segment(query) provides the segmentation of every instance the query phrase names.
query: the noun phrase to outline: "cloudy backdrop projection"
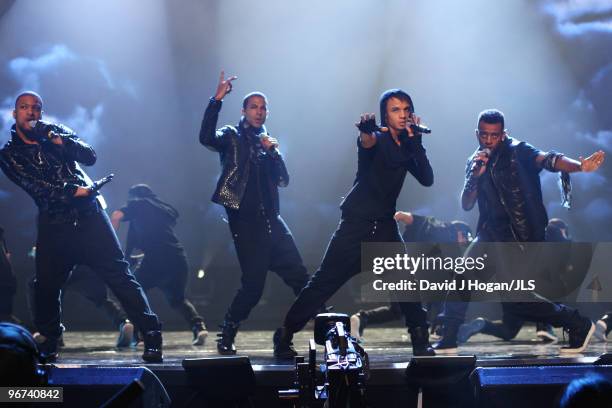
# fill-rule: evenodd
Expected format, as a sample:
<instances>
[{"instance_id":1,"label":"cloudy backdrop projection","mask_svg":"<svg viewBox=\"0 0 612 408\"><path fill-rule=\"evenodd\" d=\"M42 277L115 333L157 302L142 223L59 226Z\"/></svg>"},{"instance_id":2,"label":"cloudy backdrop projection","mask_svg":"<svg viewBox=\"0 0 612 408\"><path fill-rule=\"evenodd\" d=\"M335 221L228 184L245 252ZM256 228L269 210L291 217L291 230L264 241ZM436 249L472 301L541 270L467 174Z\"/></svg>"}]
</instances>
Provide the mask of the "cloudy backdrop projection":
<instances>
[{"instance_id":1,"label":"cloudy backdrop projection","mask_svg":"<svg viewBox=\"0 0 612 408\"><path fill-rule=\"evenodd\" d=\"M0 144L8 141L15 95L29 88L44 96L44 118L66 124L96 149L99 159L87 172L94 179L113 172L117 178L103 190L110 211L124 205L130 185L144 182L182 213L176 232L186 247L192 272L188 291L210 321L220 320L237 287L240 274L223 209L210 201L220 168L218 155L198 144L198 133L204 109L215 90L220 69L239 77L223 105L218 126L238 123L243 95L258 89L269 97L268 131L278 139L292 177L290 185L281 191L281 212L292 231L310 272L315 271L339 219L338 205L352 184L356 169L355 123L362 112L378 112L378 97L386 88L399 87L411 94L418 115L434 131L423 140L435 173L435 184L427 189L408 176L397 208L446 220L463 219L475 226L478 211L462 212L459 201L466 159L478 145L474 133L478 112L493 107L503 110L510 135L544 150L556 150L576 159L602 149L610 154L612 145L612 2L600 0L432 1L370 0L249 2L236 0L132 1L4 0L0 6ZM567 220L576 241L612 241L611 158L597 173L573 175L574 209L562 209L557 174L542 173L543 195L550 216ZM25 286L33 271L33 261L26 255L36 241L35 220L37 211L31 199L2 175L0 179L0 223L5 229L19 283L18 312L26 317ZM248 324L277 324L293 296L276 276L270 276L266 296ZM347 312L357 311L355 289L348 284L331 302ZM65 319L77 326L111 327L102 315L94 324L71 314L67 306ZM171 328L178 317L153 295L153 304ZM77 296L67 295L66 302L95 314L99 312Z\"/></svg>"}]
</instances>

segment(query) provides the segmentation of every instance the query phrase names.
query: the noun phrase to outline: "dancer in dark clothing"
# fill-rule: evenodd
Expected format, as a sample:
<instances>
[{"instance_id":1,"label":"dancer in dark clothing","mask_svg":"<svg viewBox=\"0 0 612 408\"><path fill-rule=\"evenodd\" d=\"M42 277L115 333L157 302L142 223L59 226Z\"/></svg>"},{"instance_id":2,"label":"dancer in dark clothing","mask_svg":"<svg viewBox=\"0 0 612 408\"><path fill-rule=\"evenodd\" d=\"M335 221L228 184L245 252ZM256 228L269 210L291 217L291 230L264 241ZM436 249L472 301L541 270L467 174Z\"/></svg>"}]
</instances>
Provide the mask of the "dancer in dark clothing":
<instances>
[{"instance_id":1,"label":"dancer in dark clothing","mask_svg":"<svg viewBox=\"0 0 612 408\"><path fill-rule=\"evenodd\" d=\"M278 150L278 141L269 136L265 127L268 103L264 94L256 92L246 95L243 100L242 118L236 127L228 125L216 130L217 122L223 99L231 90L235 76L225 79L222 71L215 96L211 98L203 118L199 139L202 144L220 155L222 169L212 201L225 207L228 216L229 224L242 272L241 285L225 316L218 342L218 351L222 354L236 354L234 341L240 322L244 321L261 298L268 270L276 272L297 296L308 280L307 272L289 229L280 215L278 187L286 187L290 181L283 157Z\"/></svg>"},{"instance_id":2,"label":"dancer in dark clothing","mask_svg":"<svg viewBox=\"0 0 612 408\"><path fill-rule=\"evenodd\" d=\"M357 141L358 157L358 170L353 186L341 205L342 219L328 246L321 265L286 314L284 325L274 333L274 355L280 358L289 358L296 355L291 342L294 333L302 329L316 310L353 276L360 272L361 242L403 242L397 224L393 217L396 212L396 202L408 171L423 185L430 187L433 183L433 173L421 140L421 134L413 129L421 121L414 113L414 106L409 95L402 90L393 89L383 93L380 99L381 127L376 126L374 114L364 114L357 125L360 131ZM411 335L414 355L434 355L428 340L428 326L425 312L420 303L401 302L400 306Z\"/></svg>"},{"instance_id":3,"label":"dancer in dark clothing","mask_svg":"<svg viewBox=\"0 0 612 408\"><path fill-rule=\"evenodd\" d=\"M433 217L429 216L423 216L409 212L397 211L394 217L396 221L405 225L402 237L405 243L415 243L419 242L428 243L454 243L465 244L471 241L472 237L471 228L465 222L457 220L450 222L444 222ZM381 324L398 319L402 315L399 302L391 302L390 304L367 310L361 310L357 313L351 316L351 334L360 342L365 327L374 324ZM427 305L428 312L430 315L435 315L440 307L440 302L433 302Z\"/></svg>"},{"instance_id":4,"label":"dancer in dark clothing","mask_svg":"<svg viewBox=\"0 0 612 408\"><path fill-rule=\"evenodd\" d=\"M198 313L193 305L185 296L188 274L188 265L184 249L175 234L173 229L179 215L177 210L169 204L159 199L147 184L138 184L129 189L127 205L113 212L110 220L117 231L121 222L130 222L125 253L129 258L135 249L139 249L144 253L144 257L138 267L134 270L134 275L145 291L152 288L157 287L161 289L171 306L180 313L187 322L193 333L192 345L203 345L208 334L203 319Z\"/></svg>"},{"instance_id":5,"label":"dancer in dark clothing","mask_svg":"<svg viewBox=\"0 0 612 408\"><path fill-rule=\"evenodd\" d=\"M501 322L491 321L483 317L479 317L468 323L462 324L459 329L457 338L459 344L467 342L469 338L476 334L480 333L490 335L501 339L507 341L514 339L526 322L521 318L513 314L511 310L504 308ZM567 224L561 219L555 218L550 220L546 228L545 235L547 242L570 242L571 240ZM556 342L558 339L551 325L538 322L536 324L536 335L542 342Z\"/></svg>"},{"instance_id":6,"label":"dancer in dark clothing","mask_svg":"<svg viewBox=\"0 0 612 408\"><path fill-rule=\"evenodd\" d=\"M96 189L78 163L89 166L95 163L96 155L92 147L77 138L73 131L64 126L41 121L43 101L39 95L33 92L25 92L16 97L14 114L15 124L11 130L11 139L0 151L0 166L5 174L32 197L39 209L36 260L36 275L33 283L34 297L34 324L45 340L38 347L47 361L56 359L58 354L58 340L61 334L61 290L74 266L80 264L90 266L106 283L118 299L129 317L140 329L144 338L145 349L142 358L148 362L162 362L162 341L161 328L157 317L153 312L141 287L130 272L108 217L104 211Z\"/></svg>"}]
</instances>

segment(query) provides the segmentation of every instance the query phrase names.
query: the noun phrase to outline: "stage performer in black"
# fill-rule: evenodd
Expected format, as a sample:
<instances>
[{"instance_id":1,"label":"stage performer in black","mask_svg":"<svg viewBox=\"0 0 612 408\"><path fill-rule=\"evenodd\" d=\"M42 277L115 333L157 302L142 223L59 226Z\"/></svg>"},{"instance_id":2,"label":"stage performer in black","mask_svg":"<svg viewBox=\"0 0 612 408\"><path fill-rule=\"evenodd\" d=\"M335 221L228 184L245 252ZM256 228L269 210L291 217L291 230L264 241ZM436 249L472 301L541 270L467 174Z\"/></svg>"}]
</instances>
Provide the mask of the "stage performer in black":
<instances>
[{"instance_id":1,"label":"stage performer in black","mask_svg":"<svg viewBox=\"0 0 612 408\"><path fill-rule=\"evenodd\" d=\"M217 122L223 99L232 89L232 83L237 77L233 76L226 79L222 71L215 96L211 98L205 112L199 136L200 142L208 148L219 153L222 169L212 201L225 207L228 216L229 224L242 272L241 286L226 313L217 347L220 354L236 354L234 341L240 322L246 319L261 298L268 270L277 273L297 296L308 280L307 272L289 229L280 215L278 187L286 187L289 182L289 176L276 139L269 136L265 127L268 103L264 94L257 92L248 93L243 100L242 117L236 127L228 125L216 130Z\"/></svg>"},{"instance_id":2,"label":"stage performer in black","mask_svg":"<svg viewBox=\"0 0 612 408\"><path fill-rule=\"evenodd\" d=\"M408 171L423 185L430 187L433 183L433 172L422 144L422 135L415 130L421 119L414 114L414 106L409 95L401 89L391 89L381 95L380 102L381 128L376 125L374 114L362 114L360 122L356 124L360 132L356 141L358 153L357 174L352 188L341 205L342 215L340 223L329 243L321 265L286 314L283 326L274 333L274 355L280 358L290 358L296 354L291 342L293 334L301 330L316 310L353 276L360 272L361 242L403 242L395 219L396 202ZM425 312L420 303L401 302L400 306L411 336L414 355L434 355L428 339L428 325Z\"/></svg>"},{"instance_id":3,"label":"stage performer in black","mask_svg":"<svg viewBox=\"0 0 612 408\"><path fill-rule=\"evenodd\" d=\"M478 257L478 242L498 242L515 243L544 241L548 218L543 202L539 174L544 169L553 172L562 172L564 183L569 183L568 173L596 171L604 160L604 151L599 151L584 159L574 160L554 151L543 152L524 142L508 137L503 113L495 109L482 111L478 117L476 135L479 147L468 160L466 168L466 178L461 198L463 209L469 212L478 201L479 215L476 238L465 256ZM586 348L595 328L591 321L574 310L562 304L549 302L532 292L534 302L502 302L504 313L526 321L542 322L557 327L564 327L569 333L569 345L561 348L561 353L579 353ZM463 322L468 304L464 302L447 302L445 306L443 338L433 346L437 353L455 353L457 349L457 335L459 327ZM466 301L470 293L461 293L461 298ZM515 245L522 252L523 245ZM515 247L504 247L506 252ZM491 258L486 262L499 262Z\"/></svg>"},{"instance_id":4,"label":"stage performer in black","mask_svg":"<svg viewBox=\"0 0 612 408\"><path fill-rule=\"evenodd\" d=\"M192 345L203 346L208 334L203 319L198 313L193 305L185 296L188 274L188 265L184 248L176 236L173 229L179 214L174 207L160 199L147 184L136 184L129 189L127 205L113 212L110 220L117 231L121 222L129 222L125 253L129 258L136 249L141 250L144 256L134 271L134 275L145 291L155 287L160 288L171 306L183 316L193 333Z\"/></svg>"},{"instance_id":5,"label":"stage performer in black","mask_svg":"<svg viewBox=\"0 0 612 408\"><path fill-rule=\"evenodd\" d=\"M92 147L80 140L73 131L64 126L41 121L43 102L38 94L29 91L20 94L16 99L13 114L15 123L11 130L11 139L0 151L0 166L5 174L32 197L39 208L35 279L33 283L34 297L33 315L36 328L44 337L45 341L39 344L40 351L47 360L55 360L58 354L58 340L61 335L61 310L60 293L73 267L78 264L87 265L100 275L119 300L131 321L142 330L145 348L142 358L148 362L162 362L162 339L160 323L150 307L144 292L131 273L109 219L103 210L93 185L77 163L90 166L96 162L96 155Z\"/></svg>"}]
</instances>

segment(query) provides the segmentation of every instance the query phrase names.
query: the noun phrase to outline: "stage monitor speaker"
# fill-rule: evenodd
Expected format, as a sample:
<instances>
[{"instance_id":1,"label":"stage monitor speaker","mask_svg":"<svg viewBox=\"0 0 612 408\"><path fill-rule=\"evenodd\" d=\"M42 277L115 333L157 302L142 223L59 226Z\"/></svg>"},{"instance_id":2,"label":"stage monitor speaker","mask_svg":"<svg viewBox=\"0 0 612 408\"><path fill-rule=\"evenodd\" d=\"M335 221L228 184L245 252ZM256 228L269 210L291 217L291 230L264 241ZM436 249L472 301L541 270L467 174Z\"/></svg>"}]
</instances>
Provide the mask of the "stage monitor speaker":
<instances>
[{"instance_id":1,"label":"stage monitor speaker","mask_svg":"<svg viewBox=\"0 0 612 408\"><path fill-rule=\"evenodd\" d=\"M164 408L170 406L171 401L164 387L155 374L145 367L64 367L52 366L48 371L48 386L58 386L63 387L63 407L71 407L106 406L113 407L117 406L134 408L147 407Z\"/></svg>"},{"instance_id":2,"label":"stage monitor speaker","mask_svg":"<svg viewBox=\"0 0 612 408\"><path fill-rule=\"evenodd\" d=\"M235 402L246 401L255 394L256 385L254 372L248 357L244 356L237 356L233 357L221 357L190 359L184 359L182 365L186 372L189 385L198 393L193 397L205 401L220 401Z\"/></svg>"},{"instance_id":3,"label":"stage monitor speaker","mask_svg":"<svg viewBox=\"0 0 612 408\"><path fill-rule=\"evenodd\" d=\"M489 407L504 408L557 407L568 383L575 379L582 378L590 374L597 374L612 382L612 365L562 365L560 366L533 366L511 367L480 367L475 370L470 377L478 407L484 408Z\"/></svg>"},{"instance_id":4,"label":"stage monitor speaker","mask_svg":"<svg viewBox=\"0 0 612 408\"><path fill-rule=\"evenodd\" d=\"M417 406L421 406L433 408L464 408L473 407L474 401L470 386L469 377L475 368L476 356L418 356L411 359L406 369L406 379L408 387L415 390L418 394Z\"/></svg>"}]
</instances>

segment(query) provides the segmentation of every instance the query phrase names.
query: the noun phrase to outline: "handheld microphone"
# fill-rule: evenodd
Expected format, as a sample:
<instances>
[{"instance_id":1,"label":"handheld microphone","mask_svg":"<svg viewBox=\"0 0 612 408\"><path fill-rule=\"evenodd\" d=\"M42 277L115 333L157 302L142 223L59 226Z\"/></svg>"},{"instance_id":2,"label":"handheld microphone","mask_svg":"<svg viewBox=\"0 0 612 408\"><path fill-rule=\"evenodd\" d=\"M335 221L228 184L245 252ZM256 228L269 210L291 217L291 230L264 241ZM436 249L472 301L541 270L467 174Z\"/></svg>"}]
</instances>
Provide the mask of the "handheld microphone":
<instances>
[{"instance_id":1,"label":"handheld microphone","mask_svg":"<svg viewBox=\"0 0 612 408\"><path fill-rule=\"evenodd\" d=\"M431 133L431 129L424 125L420 124L411 124L410 127L412 130L412 131L416 133L429 134Z\"/></svg>"},{"instance_id":2,"label":"handheld microphone","mask_svg":"<svg viewBox=\"0 0 612 408\"><path fill-rule=\"evenodd\" d=\"M475 160L473 172L479 169L483 164L484 166L484 161L481 159ZM480 151L486 154L484 155L487 157L489 157L491 153L492 152L490 148L485 148Z\"/></svg>"},{"instance_id":3,"label":"handheld microphone","mask_svg":"<svg viewBox=\"0 0 612 408\"><path fill-rule=\"evenodd\" d=\"M39 141L51 140L54 136L62 134L55 131L56 127L55 125L49 122L44 121L40 120L32 120L28 122L28 123L32 129L33 134L37 137Z\"/></svg>"},{"instance_id":4,"label":"handheld microphone","mask_svg":"<svg viewBox=\"0 0 612 408\"><path fill-rule=\"evenodd\" d=\"M274 158L278 157L280 153L277 148L276 146L271 146L269 150L268 151L270 155ZM267 137L271 136L267 133L267 130L264 130L258 135L261 140L263 137Z\"/></svg>"},{"instance_id":5,"label":"handheld microphone","mask_svg":"<svg viewBox=\"0 0 612 408\"><path fill-rule=\"evenodd\" d=\"M110 172L110 174L96 181L92 184L91 189L93 192L97 192L105 185L110 182L114 178L114 174Z\"/></svg>"}]
</instances>

